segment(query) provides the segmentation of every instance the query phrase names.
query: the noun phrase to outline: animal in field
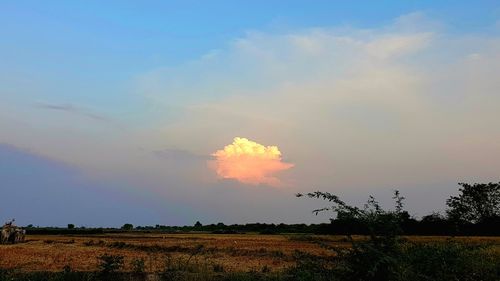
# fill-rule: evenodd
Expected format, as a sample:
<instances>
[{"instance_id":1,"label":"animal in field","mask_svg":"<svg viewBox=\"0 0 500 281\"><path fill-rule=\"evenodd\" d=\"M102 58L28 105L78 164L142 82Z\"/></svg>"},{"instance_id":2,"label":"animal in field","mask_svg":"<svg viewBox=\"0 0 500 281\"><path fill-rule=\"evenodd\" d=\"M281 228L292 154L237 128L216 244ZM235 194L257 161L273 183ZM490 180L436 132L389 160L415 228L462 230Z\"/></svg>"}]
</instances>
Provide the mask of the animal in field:
<instances>
[{"instance_id":1,"label":"animal in field","mask_svg":"<svg viewBox=\"0 0 500 281\"><path fill-rule=\"evenodd\" d=\"M0 244L15 243L24 242L25 240L25 236L26 232L25 230L14 225L13 224L14 220L10 220L12 221L5 223L0 232Z\"/></svg>"},{"instance_id":2,"label":"animal in field","mask_svg":"<svg viewBox=\"0 0 500 281\"><path fill-rule=\"evenodd\" d=\"M9 242L10 234L10 229L5 227L1 229L0 236L0 244L5 244Z\"/></svg>"},{"instance_id":3,"label":"animal in field","mask_svg":"<svg viewBox=\"0 0 500 281\"><path fill-rule=\"evenodd\" d=\"M14 231L14 242L17 243L21 243L25 241L25 238L26 230L20 228L16 228Z\"/></svg>"}]
</instances>

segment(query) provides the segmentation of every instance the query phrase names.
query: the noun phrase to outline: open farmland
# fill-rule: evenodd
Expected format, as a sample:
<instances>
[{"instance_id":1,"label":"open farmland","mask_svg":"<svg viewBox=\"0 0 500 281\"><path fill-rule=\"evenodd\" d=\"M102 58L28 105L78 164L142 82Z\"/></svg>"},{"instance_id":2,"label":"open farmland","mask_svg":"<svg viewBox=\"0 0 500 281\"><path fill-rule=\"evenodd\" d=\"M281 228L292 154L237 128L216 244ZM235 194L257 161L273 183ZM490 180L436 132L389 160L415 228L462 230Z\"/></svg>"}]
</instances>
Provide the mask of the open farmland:
<instances>
[{"instance_id":1,"label":"open farmland","mask_svg":"<svg viewBox=\"0 0 500 281\"><path fill-rule=\"evenodd\" d=\"M98 257L104 254L124 256L125 264L124 269L128 271L133 260L138 259L144 259L147 272L154 272L162 270L167 259L176 260L186 260L192 256L191 262L208 264L212 266L220 266L227 271L237 271L260 270L265 266L272 270L279 270L290 265L294 262L294 252L299 251L319 256L330 255L327 251L315 243L311 243L305 239L295 239L280 235L262 235L242 234L232 235L210 234L115 234L111 235L80 236L64 235L30 235L26 243L11 245L1 245L0 258L0 268L17 268L27 271L38 271L42 270L59 271L66 265L77 271L90 271L97 270L98 264ZM321 240L331 239L340 245L348 246L348 243L342 242L342 237L322 238L316 237Z\"/></svg>"},{"instance_id":2,"label":"open farmland","mask_svg":"<svg viewBox=\"0 0 500 281\"><path fill-rule=\"evenodd\" d=\"M75 271L94 271L99 270L99 257L105 254L125 257L123 271L132 271L134 261L143 260L145 272L162 272L169 263L191 264L206 267L210 270L230 272L267 271L275 272L280 271L295 264L298 252L306 253L318 257L329 257L334 253L327 250L319 244L341 247L349 247L349 243L344 236L296 235L221 234L206 234L202 233L184 234L149 234L133 233L93 235L82 236L78 235L28 235L26 243L10 245L0 245L0 268L7 269L15 269L27 272L34 271L60 271L66 266ZM460 237L456 238L424 236L411 236L405 238L409 241L427 243L446 241L450 239L466 243L492 245L493 254L500 256L500 237ZM358 236L354 239L364 239Z\"/></svg>"}]
</instances>

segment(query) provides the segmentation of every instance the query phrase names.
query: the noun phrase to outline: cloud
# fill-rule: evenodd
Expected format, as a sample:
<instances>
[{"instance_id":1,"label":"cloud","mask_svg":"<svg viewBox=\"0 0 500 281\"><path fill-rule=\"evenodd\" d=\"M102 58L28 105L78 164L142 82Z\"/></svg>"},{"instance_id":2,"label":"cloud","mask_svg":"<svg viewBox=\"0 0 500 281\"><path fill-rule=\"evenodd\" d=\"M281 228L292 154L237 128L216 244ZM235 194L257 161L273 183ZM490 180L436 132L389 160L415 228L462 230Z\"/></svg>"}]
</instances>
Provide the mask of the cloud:
<instances>
[{"instance_id":1,"label":"cloud","mask_svg":"<svg viewBox=\"0 0 500 281\"><path fill-rule=\"evenodd\" d=\"M114 185L119 186L125 183L90 179L85 172L73 165L52 159L21 148L0 142L0 184L3 195L0 217L0 223L14 217L20 225L26 225L30 223L41 225L53 225L62 226L70 222L80 225L95 226L118 226L121 222L130 221L135 224L140 223L155 223L160 219L153 209L151 201L145 202L135 196L128 196L119 188L113 188ZM19 202L23 203L23 207L19 209Z\"/></svg>"},{"instance_id":2,"label":"cloud","mask_svg":"<svg viewBox=\"0 0 500 281\"><path fill-rule=\"evenodd\" d=\"M252 32L234 40L212 55L171 68L153 70L141 77L139 85L145 87L144 94L160 103L175 103L184 107L185 113L164 127L162 134L170 136L169 145L206 151L234 135L251 136L258 139L271 138L293 159L296 166L287 176L292 177L297 188L319 188L331 191L356 192L364 188L375 189L379 187L431 184L438 182L453 182L469 178L491 180L499 173L492 168L500 164L500 149L492 141L500 136L498 126L499 80L493 76L500 71L499 38L492 34L463 34L451 33L421 16L413 14L401 17L390 24L369 29L349 27L323 27L290 31L284 33Z\"/></svg>"},{"instance_id":3,"label":"cloud","mask_svg":"<svg viewBox=\"0 0 500 281\"><path fill-rule=\"evenodd\" d=\"M48 103L38 102L37 107L50 110L60 111L67 112L72 114L76 114L82 116L92 119L100 121L110 121L110 119L109 118L102 115L91 112L83 108L70 104L52 104Z\"/></svg>"},{"instance_id":4,"label":"cloud","mask_svg":"<svg viewBox=\"0 0 500 281\"><path fill-rule=\"evenodd\" d=\"M245 138L235 137L233 143L228 145L212 154L216 160L210 164L215 170L218 176L225 179L235 179L243 183L256 185L263 184L276 187L283 186L283 183L274 175L277 173L293 167L293 164L282 162L281 153L277 146L265 146Z\"/></svg>"},{"instance_id":5,"label":"cloud","mask_svg":"<svg viewBox=\"0 0 500 281\"><path fill-rule=\"evenodd\" d=\"M138 104L142 111L128 117L137 124L126 133L85 123L74 126L73 121L43 112L26 116L23 111L15 111L0 103L0 139L25 146L85 167L89 173L123 178L137 186L137 194L147 194L169 203L180 202L199 214L222 220L229 218L234 222L276 219L292 222L303 222L313 206L301 209L280 190L270 189L264 193L248 188L236 188L248 184L269 184L293 182L287 193L322 190L364 200L366 194L386 193L393 188L412 190L412 198L426 198L430 189L442 195L424 208L418 200L409 200L410 211L441 208L445 199L455 187L457 181L483 182L498 180L500 161L500 113L499 106L500 38L494 34L469 34L451 33L428 24L425 19L411 16L383 26L373 26L369 29L350 27L323 27L275 32L258 31L249 33L200 58L138 74L136 88L148 101ZM205 159L195 155L210 155L235 136L251 136L253 140L271 139L295 165L293 169L269 168L257 176L231 177L232 165L230 159L218 162L215 155L209 170ZM53 110L80 111L78 106L53 104L46 107ZM74 133L47 126L48 121L62 123ZM215 181L225 176L233 180ZM143 147L145 152L135 150L137 146Z\"/></svg>"}]
</instances>

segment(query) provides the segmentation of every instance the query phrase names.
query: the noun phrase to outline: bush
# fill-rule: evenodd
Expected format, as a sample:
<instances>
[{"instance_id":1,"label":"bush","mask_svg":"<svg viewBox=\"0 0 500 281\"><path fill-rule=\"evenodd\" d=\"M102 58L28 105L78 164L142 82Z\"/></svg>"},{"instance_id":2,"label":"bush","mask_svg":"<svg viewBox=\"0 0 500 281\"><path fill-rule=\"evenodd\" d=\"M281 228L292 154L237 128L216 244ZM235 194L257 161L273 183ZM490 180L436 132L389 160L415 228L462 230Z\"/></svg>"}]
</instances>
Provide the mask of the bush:
<instances>
[{"instance_id":1,"label":"bush","mask_svg":"<svg viewBox=\"0 0 500 281\"><path fill-rule=\"evenodd\" d=\"M371 197L362 209L347 205L336 196L328 193L317 192L306 194L312 198L321 198L333 203L333 207L319 209L314 211L316 213L331 209L337 214L337 218L362 222L368 233L368 239L359 241L353 240L350 235L346 236L352 245L351 249L339 249L317 242L326 248L335 252L334 256L324 261L318 258L305 255L297 258L297 266L288 272L293 276L293 280L341 280L364 281L419 281L436 280L471 281L475 280L490 281L497 281L500 274L500 260L497 253L490 252L488 246L468 245L447 241L442 243L428 244L409 243L400 237L402 230L401 225L408 220L408 213L403 210L403 199L396 190L394 197L396 203L394 211L383 210L375 199Z\"/></svg>"},{"instance_id":2,"label":"bush","mask_svg":"<svg viewBox=\"0 0 500 281\"><path fill-rule=\"evenodd\" d=\"M212 267L214 272L219 272L217 273L224 272L224 268L223 265L219 264L213 264L213 266Z\"/></svg>"},{"instance_id":3,"label":"bush","mask_svg":"<svg viewBox=\"0 0 500 281\"><path fill-rule=\"evenodd\" d=\"M404 273L405 280L444 280L473 281L477 280L492 281L498 280L498 276L500 276L500 260L498 256L490 252L488 246L469 245L450 241L445 243L407 244L404 250L404 265L406 269Z\"/></svg>"},{"instance_id":4,"label":"bush","mask_svg":"<svg viewBox=\"0 0 500 281\"><path fill-rule=\"evenodd\" d=\"M101 270L101 273L105 274L114 273L118 271L123 267L124 263L124 257L122 256L116 255L112 255L104 254L99 257L99 266Z\"/></svg>"},{"instance_id":5,"label":"bush","mask_svg":"<svg viewBox=\"0 0 500 281\"><path fill-rule=\"evenodd\" d=\"M142 259L134 259L132 262L132 269L134 273L144 273L145 269L145 263L144 259L140 258Z\"/></svg>"}]
</instances>

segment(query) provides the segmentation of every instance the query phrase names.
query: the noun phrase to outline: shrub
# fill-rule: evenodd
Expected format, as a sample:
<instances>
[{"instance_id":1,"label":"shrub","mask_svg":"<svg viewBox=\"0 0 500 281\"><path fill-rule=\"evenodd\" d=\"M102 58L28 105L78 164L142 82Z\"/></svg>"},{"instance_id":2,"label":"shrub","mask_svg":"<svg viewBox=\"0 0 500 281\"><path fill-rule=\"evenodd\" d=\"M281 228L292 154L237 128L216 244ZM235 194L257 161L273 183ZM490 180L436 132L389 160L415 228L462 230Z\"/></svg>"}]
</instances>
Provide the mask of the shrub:
<instances>
[{"instance_id":1,"label":"shrub","mask_svg":"<svg viewBox=\"0 0 500 281\"><path fill-rule=\"evenodd\" d=\"M261 272L263 273L267 273L271 272L270 266L269 268L267 265L265 265L261 268Z\"/></svg>"},{"instance_id":2,"label":"shrub","mask_svg":"<svg viewBox=\"0 0 500 281\"><path fill-rule=\"evenodd\" d=\"M488 246L470 245L449 241L445 243L407 244L404 248L404 260L400 261L405 265L404 280L444 280L473 281L477 280L492 281L497 280L500 275L500 260L498 256L489 252Z\"/></svg>"},{"instance_id":3,"label":"shrub","mask_svg":"<svg viewBox=\"0 0 500 281\"><path fill-rule=\"evenodd\" d=\"M124 263L124 258L123 256L115 255L111 255L105 254L100 256L99 257L99 266L101 270L101 273L107 274L109 273L113 273L118 271L123 267Z\"/></svg>"},{"instance_id":4,"label":"shrub","mask_svg":"<svg viewBox=\"0 0 500 281\"><path fill-rule=\"evenodd\" d=\"M212 267L214 272L219 272L217 273L224 272L224 268L223 265L219 264L214 264Z\"/></svg>"},{"instance_id":5,"label":"shrub","mask_svg":"<svg viewBox=\"0 0 500 281\"><path fill-rule=\"evenodd\" d=\"M145 269L145 263L144 259L140 258L141 259L134 259L132 262L132 269L134 273L144 273Z\"/></svg>"},{"instance_id":6,"label":"shrub","mask_svg":"<svg viewBox=\"0 0 500 281\"><path fill-rule=\"evenodd\" d=\"M297 266L291 269L289 273L293 276L293 280L341 280L364 281L419 281L436 280L471 281L475 280L492 281L497 281L500 274L500 260L497 254L488 251L487 246L468 245L447 241L443 243L427 244L411 244L400 238L402 231L401 225L408 220L408 213L403 210L403 198L396 190L394 194L395 207L393 211L383 210L374 198L370 197L363 209L347 205L336 196L328 193L318 192L306 194L312 198L321 198L335 204L331 207L314 210L315 213L333 209L339 219L354 220L361 222L368 232L368 239L356 241L348 233L347 237L351 244L351 249L339 249L317 242L337 254L325 261L311 256L303 255L297 258Z\"/></svg>"}]
</instances>

